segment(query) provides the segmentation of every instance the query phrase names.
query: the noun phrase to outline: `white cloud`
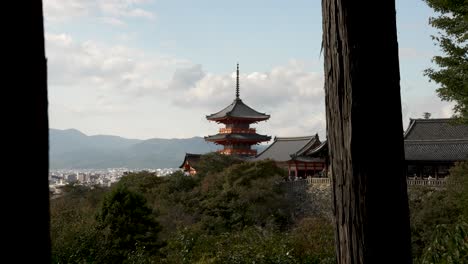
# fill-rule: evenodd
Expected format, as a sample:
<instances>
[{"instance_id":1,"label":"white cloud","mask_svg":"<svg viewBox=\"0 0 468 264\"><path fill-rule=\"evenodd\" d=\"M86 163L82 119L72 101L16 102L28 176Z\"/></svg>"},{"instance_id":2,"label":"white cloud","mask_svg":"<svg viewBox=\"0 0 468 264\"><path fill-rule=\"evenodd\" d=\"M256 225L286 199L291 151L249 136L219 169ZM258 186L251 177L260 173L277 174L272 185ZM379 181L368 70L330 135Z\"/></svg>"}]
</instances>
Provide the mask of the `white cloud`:
<instances>
[{"instance_id":1,"label":"white cloud","mask_svg":"<svg viewBox=\"0 0 468 264\"><path fill-rule=\"evenodd\" d=\"M454 104L443 101L438 97L434 93L434 95L423 96L416 98L402 98L402 105L403 121L404 129L406 129L409 124L409 118L423 118L423 113L427 112L431 113L431 118L450 118L453 114L453 109Z\"/></svg>"},{"instance_id":2,"label":"white cloud","mask_svg":"<svg viewBox=\"0 0 468 264\"><path fill-rule=\"evenodd\" d=\"M56 22L60 22L76 17L84 16L89 14L92 9L92 1L84 0L44 0L44 11L45 17L44 15L46 21Z\"/></svg>"},{"instance_id":3,"label":"white cloud","mask_svg":"<svg viewBox=\"0 0 468 264\"><path fill-rule=\"evenodd\" d=\"M403 47L399 48L399 57L402 59L418 59L425 58L423 59L430 58L434 55L433 53L422 49L418 49L409 47Z\"/></svg>"},{"instance_id":4,"label":"white cloud","mask_svg":"<svg viewBox=\"0 0 468 264\"><path fill-rule=\"evenodd\" d=\"M153 13L138 7L139 5L149 1L142 1L120 0L97 0L96 2L98 7L102 13L119 17L140 17L150 19L154 19L155 15Z\"/></svg>"},{"instance_id":5,"label":"white cloud","mask_svg":"<svg viewBox=\"0 0 468 264\"><path fill-rule=\"evenodd\" d=\"M109 46L95 41L75 42L68 34L46 34L46 52L48 60L49 72L49 84L56 85L79 86L83 88L87 87L95 89L118 93L123 93L128 96L142 95L167 89L167 81L164 80L164 75L172 74L173 70L177 68L188 64L188 62L171 57L154 54L144 54L143 52L121 45Z\"/></svg>"},{"instance_id":6,"label":"white cloud","mask_svg":"<svg viewBox=\"0 0 468 264\"><path fill-rule=\"evenodd\" d=\"M106 24L108 24L114 26L124 26L127 24L124 21L118 18L112 17L102 17L98 19Z\"/></svg>"},{"instance_id":7,"label":"white cloud","mask_svg":"<svg viewBox=\"0 0 468 264\"><path fill-rule=\"evenodd\" d=\"M309 71L302 62L292 60L285 65L276 67L266 72L240 73L240 96L246 104L260 112L264 112L271 115L270 120L255 125L259 128L259 133L274 134L274 136L292 136L311 135L317 133L325 138L324 94L322 73ZM177 86L179 95L173 97L173 105L184 108L188 106L205 114L210 114L218 111L232 102L235 97L236 77L235 72L221 74L205 73L199 66L190 70L179 70L174 75L173 80L182 80L175 83L182 84Z\"/></svg>"},{"instance_id":8,"label":"white cloud","mask_svg":"<svg viewBox=\"0 0 468 264\"><path fill-rule=\"evenodd\" d=\"M179 90L188 89L194 87L194 85L204 77L205 77L206 73L202 70L202 67L199 63L198 65L194 65L190 67L181 69L177 69L174 73L171 81L169 84L169 89L174 90Z\"/></svg>"},{"instance_id":9,"label":"white cloud","mask_svg":"<svg viewBox=\"0 0 468 264\"><path fill-rule=\"evenodd\" d=\"M104 133L137 138L202 136L216 133L218 126L205 120L205 115L217 112L232 102L235 97L236 77L234 71L222 74L215 74L203 69L202 65L192 63L186 60L158 54L150 54L122 45L108 45L94 41L79 42L66 34L46 34L46 48L49 72L49 92L51 124L55 127L73 127L92 133ZM284 65L280 65L263 72L241 72L240 79L240 96L246 104L257 110L272 115L268 121L255 124L259 133L274 136L297 136L317 134L324 140L326 133L323 80L323 73L310 71L301 61L292 60ZM431 112L433 117L447 117L451 115L451 105L441 101L436 95L428 95L403 98L403 122L406 129L408 119L421 117L423 112Z\"/></svg>"},{"instance_id":10,"label":"white cloud","mask_svg":"<svg viewBox=\"0 0 468 264\"><path fill-rule=\"evenodd\" d=\"M96 17L104 23L119 26L126 24L122 19L129 18L141 18L153 20L156 16L153 12L146 10L142 5L151 1L129 0L44 0L44 12L46 22L59 23L76 18L88 16Z\"/></svg>"},{"instance_id":11,"label":"white cloud","mask_svg":"<svg viewBox=\"0 0 468 264\"><path fill-rule=\"evenodd\" d=\"M306 69L304 65L297 61L292 60L284 66L278 66L267 72L262 73L258 72L244 73L240 73L240 97L245 99L246 102L264 107L277 107L289 101L307 102L312 104L317 103L323 98L323 78L321 73L313 72ZM218 74L206 73L204 77L200 79L180 76L185 72L178 72L178 79L190 80L193 82L185 85L185 90L183 96L175 100L175 104L189 104L194 106L206 108L207 107L219 106L220 102L229 102L233 100L235 95L236 79L235 72L223 74Z\"/></svg>"}]
</instances>

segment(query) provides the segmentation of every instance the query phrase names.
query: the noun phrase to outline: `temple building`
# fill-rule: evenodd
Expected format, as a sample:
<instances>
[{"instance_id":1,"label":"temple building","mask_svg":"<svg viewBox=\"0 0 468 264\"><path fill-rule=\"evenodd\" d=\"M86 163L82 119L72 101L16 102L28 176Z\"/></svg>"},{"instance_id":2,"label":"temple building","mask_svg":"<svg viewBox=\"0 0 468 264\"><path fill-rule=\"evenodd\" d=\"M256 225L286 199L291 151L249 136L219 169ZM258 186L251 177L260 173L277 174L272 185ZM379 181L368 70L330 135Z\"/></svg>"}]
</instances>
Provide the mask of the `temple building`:
<instances>
[{"instance_id":1,"label":"temple building","mask_svg":"<svg viewBox=\"0 0 468 264\"><path fill-rule=\"evenodd\" d=\"M406 167L408 177L415 177L424 178L428 177L439 178L447 176L449 172L449 168L454 165L455 162L468 160L468 125L464 124L455 124L454 119L434 119L410 119L410 124L404 134L404 140Z\"/></svg>"},{"instance_id":2,"label":"temple building","mask_svg":"<svg viewBox=\"0 0 468 264\"><path fill-rule=\"evenodd\" d=\"M318 134L312 136L294 137L275 137L272 144L262 152L255 157L252 161L264 160L269 159L274 161L278 166L283 168L288 171L289 178L293 179L297 178L316 177L327 177L328 165L328 150L326 141L322 142L320 140Z\"/></svg>"},{"instance_id":3,"label":"temple building","mask_svg":"<svg viewBox=\"0 0 468 264\"><path fill-rule=\"evenodd\" d=\"M199 161L202 154L198 154L186 153L186 154L182 163L179 167L183 171L185 175L190 176L188 175L192 176L196 174L197 172L195 166L196 168L196 165Z\"/></svg>"},{"instance_id":4,"label":"temple building","mask_svg":"<svg viewBox=\"0 0 468 264\"><path fill-rule=\"evenodd\" d=\"M214 135L206 136L205 140L219 145L223 145L223 149L219 150L219 153L227 155L237 155L243 157L251 157L257 155L257 150L252 149L252 145L268 141L272 138L269 136L257 134L255 128L251 128L250 125L261 121L269 120L270 116L259 112L246 105L239 97L239 64L237 64L236 96L233 102L219 112L206 116L209 121L213 121L224 124L226 126L219 129L218 134Z\"/></svg>"}]
</instances>

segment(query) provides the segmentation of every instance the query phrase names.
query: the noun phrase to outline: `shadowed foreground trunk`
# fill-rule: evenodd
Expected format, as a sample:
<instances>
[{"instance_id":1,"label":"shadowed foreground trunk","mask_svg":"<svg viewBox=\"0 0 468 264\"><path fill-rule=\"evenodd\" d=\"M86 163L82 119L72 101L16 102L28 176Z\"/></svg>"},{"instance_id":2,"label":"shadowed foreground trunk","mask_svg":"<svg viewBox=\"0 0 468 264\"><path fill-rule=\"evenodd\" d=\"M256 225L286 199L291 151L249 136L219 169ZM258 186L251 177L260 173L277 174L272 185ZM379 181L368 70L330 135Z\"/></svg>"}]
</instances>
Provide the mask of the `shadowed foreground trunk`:
<instances>
[{"instance_id":1,"label":"shadowed foreground trunk","mask_svg":"<svg viewBox=\"0 0 468 264\"><path fill-rule=\"evenodd\" d=\"M11 263L50 263L49 204L48 171L48 112L47 89L47 70L45 54L42 1L7 1L5 11L12 15L6 23L4 22L3 41L6 46L3 50L2 65L2 104L4 108L2 122L2 199L2 260Z\"/></svg>"},{"instance_id":2,"label":"shadowed foreground trunk","mask_svg":"<svg viewBox=\"0 0 468 264\"><path fill-rule=\"evenodd\" d=\"M398 52L396 25L395 0L375 1L322 0L323 24L323 37L327 130L333 185L333 197L336 233L336 251L338 263L392 263L399 264L412 262L407 191L404 164L404 154ZM374 5L373 14L367 10Z\"/></svg>"}]
</instances>

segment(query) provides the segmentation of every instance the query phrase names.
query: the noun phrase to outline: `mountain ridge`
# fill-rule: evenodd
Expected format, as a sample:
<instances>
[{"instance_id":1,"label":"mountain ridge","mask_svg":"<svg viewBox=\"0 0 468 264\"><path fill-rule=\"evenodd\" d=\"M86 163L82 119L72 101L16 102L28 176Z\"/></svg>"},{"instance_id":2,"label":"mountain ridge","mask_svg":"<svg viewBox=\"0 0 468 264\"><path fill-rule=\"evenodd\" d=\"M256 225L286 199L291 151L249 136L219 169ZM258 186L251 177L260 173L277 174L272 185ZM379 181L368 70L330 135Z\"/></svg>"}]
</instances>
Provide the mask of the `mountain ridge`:
<instances>
[{"instance_id":1,"label":"mountain ridge","mask_svg":"<svg viewBox=\"0 0 468 264\"><path fill-rule=\"evenodd\" d=\"M117 167L125 167L133 169L144 168L177 168L182 162L186 153L196 153L203 154L217 150L221 147L213 143L207 142L201 137L162 139L164 138L136 139L130 139L118 136L110 135L93 135L89 136L78 130L73 128L64 130L51 128L49 130L49 143L50 169L99 169ZM260 150L266 147L262 146L254 146Z\"/></svg>"}]
</instances>

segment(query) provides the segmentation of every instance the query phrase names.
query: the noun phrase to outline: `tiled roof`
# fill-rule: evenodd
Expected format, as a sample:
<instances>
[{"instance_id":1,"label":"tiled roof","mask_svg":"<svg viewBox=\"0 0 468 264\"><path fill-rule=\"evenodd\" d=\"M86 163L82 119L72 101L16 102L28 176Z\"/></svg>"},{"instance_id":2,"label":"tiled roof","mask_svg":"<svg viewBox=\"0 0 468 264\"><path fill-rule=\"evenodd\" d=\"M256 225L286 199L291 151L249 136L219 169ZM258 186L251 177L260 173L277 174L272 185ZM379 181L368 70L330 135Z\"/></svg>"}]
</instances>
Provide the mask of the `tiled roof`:
<instances>
[{"instance_id":1,"label":"tiled roof","mask_svg":"<svg viewBox=\"0 0 468 264\"><path fill-rule=\"evenodd\" d=\"M328 156L328 141L326 140L322 142L317 146L306 151L302 154L300 155L308 156L312 156L319 153L319 154L322 155L320 153L324 153L325 156Z\"/></svg>"},{"instance_id":2,"label":"tiled roof","mask_svg":"<svg viewBox=\"0 0 468 264\"><path fill-rule=\"evenodd\" d=\"M453 124L453 119L411 119L410 124L404 135L405 140L443 140L464 139L468 139L468 125Z\"/></svg>"},{"instance_id":3,"label":"tiled roof","mask_svg":"<svg viewBox=\"0 0 468 264\"><path fill-rule=\"evenodd\" d=\"M230 118L238 118L253 119L259 121L269 119L271 115L267 115L263 113L258 112L250 107L243 103L241 99L237 98L231 104L222 110L214 114L206 116L207 120L218 120Z\"/></svg>"},{"instance_id":4,"label":"tiled roof","mask_svg":"<svg viewBox=\"0 0 468 264\"><path fill-rule=\"evenodd\" d=\"M259 142L268 141L272 138L270 136L260 135L261 134L243 133L224 133L222 134L211 135L206 137L205 138L206 141L212 141L227 140L232 139L240 141L254 141Z\"/></svg>"},{"instance_id":5,"label":"tiled roof","mask_svg":"<svg viewBox=\"0 0 468 264\"><path fill-rule=\"evenodd\" d=\"M468 160L468 140L432 140L434 141L426 140L407 140L404 142L405 152L405 159L413 161L455 161Z\"/></svg>"},{"instance_id":6,"label":"tiled roof","mask_svg":"<svg viewBox=\"0 0 468 264\"><path fill-rule=\"evenodd\" d=\"M186 154L182 163L179 167L179 168L183 168L187 160L192 167L199 161L202 154L198 154L186 153Z\"/></svg>"},{"instance_id":7,"label":"tiled roof","mask_svg":"<svg viewBox=\"0 0 468 264\"><path fill-rule=\"evenodd\" d=\"M411 119L410 124L404 134L405 156L405 160L420 161L458 161L468 159L468 125L454 123L453 119Z\"/></svg>"},{"instance_id":8,"label":"tiled roof","mask_svg":"<svg viewBox=\"0 0 468 264\"><path fill-rule=\"evenodd\" d=\"M273 143L256 157L254 160L258 160L271 159L279 162L283 161L287 161L291 159L291 155L295 154L302 150L306 149L306 146L312 146L315 142L320 143L317 135L312 136L300 137L276 137Z\"/></svg>"}]
</instances>

